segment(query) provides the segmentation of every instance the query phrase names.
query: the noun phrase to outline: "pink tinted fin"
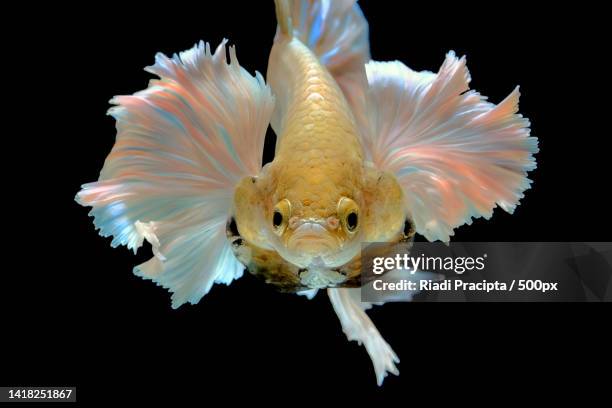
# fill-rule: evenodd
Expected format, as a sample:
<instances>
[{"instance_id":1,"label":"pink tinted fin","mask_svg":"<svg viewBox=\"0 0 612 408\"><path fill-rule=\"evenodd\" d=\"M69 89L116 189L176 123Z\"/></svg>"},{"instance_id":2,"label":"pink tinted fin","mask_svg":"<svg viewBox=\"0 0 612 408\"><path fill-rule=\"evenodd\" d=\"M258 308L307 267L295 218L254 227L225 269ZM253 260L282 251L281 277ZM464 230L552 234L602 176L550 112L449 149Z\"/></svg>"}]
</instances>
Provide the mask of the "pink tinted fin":
<instances>
[{"instance_id":1,"label":"pink tinted fin","mask_svg":"<svg viewBox=\"0 0 612 408\"><path fill-rule=\"evenodd\" d=\"M229 283L242 274L243 266L235 259L225 235L225 227L233 202L233 189L242 177L259 173L265 134L273 108L274 100L261 75L252 76L238 64L233 46L229 50L231 60L227 62L225 39L213 54L208 43L202 42L193 48L170 58L158 53L155 64L146 70L159 76L160 80L152 80L147 89L130 96L119 96L110 101L116 105L108 111L117 121L116 143L106 160L98 181L83 185L76 199L81 205L93 207L90 213L102 236L113 236L112 246L124 245L135 251L145 239L152 244L155 257L135 269L136 274L153 280L173 292L173 308L186 302L197 303L214 282Z\"/></svg>"},{"instance_id":2,"label":"pink tinted fin","mask_svg":"<svg viewBox=\"0 0 612 408\"><path fill-rule=\"evenodd\" d=\"M533 154L539 151L536 137L530 137L529 121L518 113L519 92L517 88L498 105L492 104L477 92L469 90L470 77L464 58L458 59L451 51L437 74L429 72L415 72L400 62L371 62L366 65L369 86L365 116L361 123L364 146L369 159L379 168L392 171L398 178L404 190L408 209L414 219L417 231L431 241L437 240L448 241L455 228L471 221L472 217L490 217L496 205L509 212L513 211L531 182L526 174L537 166Z\"/></svg>"}]
</instances>

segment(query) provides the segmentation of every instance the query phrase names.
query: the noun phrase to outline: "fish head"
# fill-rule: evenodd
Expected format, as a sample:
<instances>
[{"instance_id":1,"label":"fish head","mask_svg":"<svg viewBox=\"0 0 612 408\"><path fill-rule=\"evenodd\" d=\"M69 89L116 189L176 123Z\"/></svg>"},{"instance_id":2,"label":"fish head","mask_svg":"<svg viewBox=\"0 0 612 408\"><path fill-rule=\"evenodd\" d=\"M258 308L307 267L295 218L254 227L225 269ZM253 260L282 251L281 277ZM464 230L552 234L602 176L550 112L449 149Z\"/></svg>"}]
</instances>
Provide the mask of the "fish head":
<instances>
[{"instance_id":1,"label":"fish head","mask_svg":"<svg viewBox=\"0 0 612 408\"><path fill-rule=\"evenodd\" d=\"M275 250L282 258L301 269L310 268L336 268L348 262L358 254L362 238L361 222L363 203L361 179L357 176L350 179L341 175L336 179L320 176L315 169L309 172L297 173L297 166L289 166L277 161L265 166L257 177L243 180L235 191L234 204L234 211L240 235L248 241L262 248Z\"/></svg>"},{"instance_id":2,"label":"fish head","mask_svg":"<svg viewBox=\"0 0 612 408\"><path fill-rule=\"evenodd\" d=\"M321 184L301 185L302 180L290 184L283 178L266 169L257 177L243 181L235 193L235 211L237 224L241 236L254 246L275 252L288 265L282 270L294 270L301 280L303 285L312 288L339 286L355 277L350 275L359 272L352 267L345 267L359 257L362 243L377 241L397 241L404 238L404 225L407 218L401 188L393 175L368 168L356 173L356 178L336 189L328 189L338 184L327 184L328 190L322 189ZM258 270L266 269L261 265L257 265Z\"/></svg>"},{"instance_id":3,"label":"fish head","mask_svg":"<svg viewBox=\"0 0 612 408\"><path fill-rule=\"evenodd\" d=\"M328 183L328 191L322 191L319 183L310 188L285 189L282 194L276 197L267 213L272 229L278 238L275 242L275 248L283 257L301 267L312 269L316 268L327 269L340 268L360 254L361 244L365 242L395 242L411 238L414 234L414 224L406 208L403 190L398 180L393 174L379 170L364 163L361 168L354 169L344 183Z\"/></svg>"},{"instance_id":4,"label":"fish head","mask_svg":"<svg viewBox=\"0 0 612 408\"><path fill-rule=\"evenodd\" d=\"M361 207L355 198L339 195L335 201L335 205L330 208L319 208L316 212L303 203L308 203L307 199L303 200L285 197L274 204L269 214L271 229L277 238L273 240L275 248L283 258L301 268L308 269L328 269L340 267L352 259L359 251L361 241L360 212Z\"/></svg>"}]
</instances>

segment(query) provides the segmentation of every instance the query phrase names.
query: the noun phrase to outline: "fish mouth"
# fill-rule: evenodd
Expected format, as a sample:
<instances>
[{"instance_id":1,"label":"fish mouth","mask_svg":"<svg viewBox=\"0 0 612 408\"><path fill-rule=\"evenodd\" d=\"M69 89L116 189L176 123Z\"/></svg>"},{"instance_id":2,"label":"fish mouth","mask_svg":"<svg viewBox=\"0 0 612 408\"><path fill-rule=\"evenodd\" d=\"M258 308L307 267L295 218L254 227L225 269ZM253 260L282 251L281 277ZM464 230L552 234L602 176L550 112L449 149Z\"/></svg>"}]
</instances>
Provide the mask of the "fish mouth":
<instances>
[{"instance_id":1,"label":"fish mouth","mask_svg":"<svg viewBox=\"0 0 612 408\"><path fill-rule=\"evenodd\" d=\"M301 267L305 267L311 264L314 259L322 260L335 253L341 248L341 244L340 240L320 223L314 221L312 222L305 222L298 226L287 238L285 245L291 259L295 263Z\"/></svg>"},{"instance_id":2,"label":"fish mouth","mask_svg":"<svg viewBox=\"0 0 612 408\"><path fill-rule=\"evenodd\" d=\"M289 227L285 232L282 243L276 248L280 255L289 262L302 269L310 269L314 266L320 269L333 269L345 264L355 257L359 252L361 246L359 241L346 242L335 232L326 220L317 219L299 220L295 228Z\"/></svg>"},{"instance_id":3,"label":"fish mouth","mask_svg":"<svg viewBox=\"0 0 612 408\"><path fill-rule=\"evenodd\" d=\"M295 229L286 242L287 248L293 251L298 251L310 254L321 256L338 248L340 243L338 239L328 231L325 227L318 223L314 222L305 222Z\"/></svg>"}]
</instances>

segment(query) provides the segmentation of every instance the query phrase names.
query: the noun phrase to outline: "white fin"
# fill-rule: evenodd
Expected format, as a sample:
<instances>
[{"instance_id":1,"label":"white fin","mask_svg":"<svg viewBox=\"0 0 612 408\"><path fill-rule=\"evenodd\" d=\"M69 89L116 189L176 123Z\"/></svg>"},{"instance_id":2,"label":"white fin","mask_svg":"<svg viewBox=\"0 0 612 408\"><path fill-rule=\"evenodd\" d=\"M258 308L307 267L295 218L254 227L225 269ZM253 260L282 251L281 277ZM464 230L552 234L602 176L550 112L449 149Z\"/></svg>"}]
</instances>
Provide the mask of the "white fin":
<instances>
[{"instance_id":1,"label":"white fin","mask_svg":"<svg viewBox=\"0 0 612 408\"><path fill-rule=\"evenodd\" d=\"M228 283L242 275L243 266L235 259L225 235L225 224L232 206L233 189L242 177L259 173L265 135L274 102L270 90L259 73L254 77L241 67L236 58L234 48L230 47L230 63L226 59L225 39L213 54L204 42L171 58L158 53L155 65L146 69L162 78L152 81L147 89L130 96L119 96L110 101L118 105L108 111L118 121L116 142L104 165L98 182L84 184L76 199L80 204L94 207L90 213L102 236L114 236L112 246L124 245L135 251L146 238L152 245L155 257L134 269L136 274L153 280L173 292L173 308L186 302L197 303L215 282Z\"/></svg>"},{"instance_id":2,"label":"white fin","mask_svg":"<svg viewBox=\"0 0 612 408\"><path fill-rule=\"evenodd\" d=\"M293 0L291 7L291 20L293 27L293 34L297 37L317 55L322 62L334 76L341 76L353 71L362 71L365 63L370 60L368 29L368 24L356 0L321 0L317 1L301 0Z\"/></svg>"},{"instance_id":3,"label":"white fin","mask_svg":"<svg viewBox=\"0 0 612 408\"><path fill-rule=\"evenodd\" d=\"M372 305L368 303L361 305L358 299L360 288L331 288L327 290L329 298L342 326L343 330L349 341L353 340L364 345L373 363L376 375L377 383L380 386L389 372L398 376L399 372L395 364L399 363L399 359L393 350L383 338L367 315L364 310Z\"/></svg>"},{"instance_id":4,"label":"white fin","mask_svg":"<svg viewBox=\"0 0 612 408\"><path fill-rule=\"evenodd\" d=\"M529 136L529 121L517 112L519 95L518 88L496 107L475 91L468 91L470 78L464 58L458 59L451 51L437 74L413 71L400 62L370 62L366 66L369 85L366 118L360 118L366 153L376 166L395 173L405 192L408 208L414 220L417 231L431 241L438 240L447 242L457 226L471 222L472 217L490 217L496 204L511 213L531 183L525 174L537 166L533 155L538 151L537 139Z\"/></svg>"},{"instance_id":5,"label":"white fin","mask_svg":"<svg viewBox=\"0 0 612 408\"><path fill-rule=\"evenodd\" d=\"M312 300L315 297L318 292L319 289L307 289L309 290L304 290L299 292L295 292L298 294L296 295L305 296L308 300Z\"/></svg>"}]
</instances>

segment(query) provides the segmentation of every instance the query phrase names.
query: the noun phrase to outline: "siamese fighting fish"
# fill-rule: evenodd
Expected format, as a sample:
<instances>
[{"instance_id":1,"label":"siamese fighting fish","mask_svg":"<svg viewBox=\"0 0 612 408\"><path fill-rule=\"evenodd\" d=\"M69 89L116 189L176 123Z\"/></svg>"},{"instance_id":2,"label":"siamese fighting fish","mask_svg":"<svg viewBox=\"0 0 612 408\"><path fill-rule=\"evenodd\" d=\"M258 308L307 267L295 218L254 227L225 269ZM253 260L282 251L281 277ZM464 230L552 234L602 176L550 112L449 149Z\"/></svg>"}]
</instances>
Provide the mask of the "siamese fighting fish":
<instances>
[{"instance_id":1,"label":"siamese fighting fish","mask_svg":"<svg viewBox=\"0 0 612 408\"><path fill-rule=\"evenodd\" d=\"M75 200L92 208L90 213L102 236L113 236L112 246L125 245L134 252L147 240L152 248L152 259L134 268L134 274L153 281L172 292L172 307L198 303L215 283L229 284L242 276L245 270L284 291L312 297L324 288L346 336L367 347L379 386L388 373L398 374L398 358L364 311L373 305L360 301L360 257L362 242L407 242L417 233L430 241L449 242L454 229L479 217L490 218L496 205L511 213L531 183L526 173L536 167L537 139L530 136L529 121L518 113L518 87L497 105L469 87L470 77L465 60L449 51L437 72L415 71L401 62L371 61L367 21L355 0L276 0L277 30L269 57L266 78L256 72L254 76L239 64L235 48L222 41L215 50L205 41L171 58L159 53L147 71L157 76L143 92L112 98L109 113L116 120L117 138L97 181L83 185ZM262 167L265 137L269 124L277 137L273 160Z\"/></svg>"}]
</instances>

